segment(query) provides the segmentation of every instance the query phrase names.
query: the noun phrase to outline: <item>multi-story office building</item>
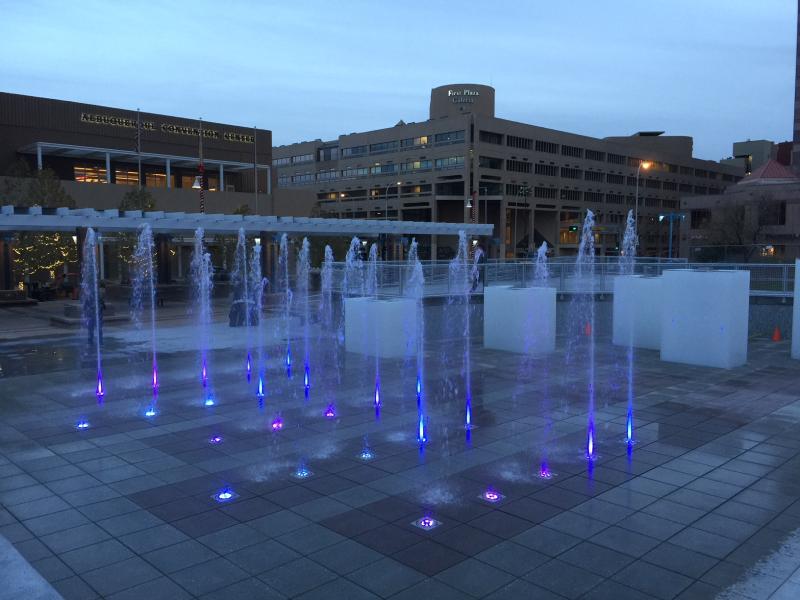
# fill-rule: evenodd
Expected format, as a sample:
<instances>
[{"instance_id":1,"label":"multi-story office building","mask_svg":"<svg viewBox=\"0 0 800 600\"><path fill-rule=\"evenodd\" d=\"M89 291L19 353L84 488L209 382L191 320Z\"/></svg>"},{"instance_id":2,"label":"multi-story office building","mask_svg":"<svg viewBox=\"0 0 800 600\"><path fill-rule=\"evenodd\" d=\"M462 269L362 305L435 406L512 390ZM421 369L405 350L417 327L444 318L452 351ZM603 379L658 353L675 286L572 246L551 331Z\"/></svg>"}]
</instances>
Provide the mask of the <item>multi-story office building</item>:
<instances>
[{"instance_id":1,"label":"multi-story office building","mask_svg":"<svg viewBox=\"0 0 800 600\"><path fill-rule=\"evenodd\" d=\"M273 148L272 164L276 172L275 206L279 214L338 216L344 218L381 218L462 222L488 222L495 225L494 238L485 241L490 257L510 257L522 255L545 241L563 255L577 251L579 223L589 208L596 214L595 242L601 254L617 254L628 208L638 210L643 254L656 254L668 246L663 239L667 230L658 224L659 212L679 209L681 195L718 194L743 176L742 167L692 158L692 137L663 135L659 132L640 132L631 136L598 139L495 117L495 90L486 85L456 84L432 89L429 120L417 123L400 122L391 128L339 136L337 140L304 142ZM444 258L452 251L452 240L420 240L428 256Z\"/></svg>"},{"instance_id":2,"label":"multi-story office building","mask_svg":"<svg viewBox=\"0 0 800 600\"><path fill-rule=\"evenodd\" d=\"M230 213L246 204L252 212L271 213L270 194L271 188L270 169L272 137L271 131L149 113L0 92L0 179L22 173L35 174L37 169L51 169L77 206L102 209L117 208L126 192L140 185L154 197L157 210L195 212L201 211L199 195L200 179L204 190L203 207L207 213ZM20 198L4 197L1 203L16 203ZM201 134L203 174L200 178ZM6 180L4 189L16 187Z\"/></svg>"}]
</instances>

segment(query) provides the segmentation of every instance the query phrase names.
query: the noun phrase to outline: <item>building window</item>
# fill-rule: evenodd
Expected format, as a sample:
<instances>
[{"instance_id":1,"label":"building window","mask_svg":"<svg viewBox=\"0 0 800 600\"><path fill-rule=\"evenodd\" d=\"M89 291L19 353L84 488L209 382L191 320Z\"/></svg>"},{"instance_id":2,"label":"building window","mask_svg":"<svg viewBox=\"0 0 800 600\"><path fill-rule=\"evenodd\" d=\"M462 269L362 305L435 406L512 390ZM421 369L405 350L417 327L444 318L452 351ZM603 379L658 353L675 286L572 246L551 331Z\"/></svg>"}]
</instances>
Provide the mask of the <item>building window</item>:
<instances>
[{"instance_id":1,"label":"building window","mask_svg":"<svg viewBox=\"0 0 800 600\"><path fill-rule=\"evenodd\" d=\"M331 146L318 149L318 161L327 161L338 160L339 156L339 150L338 146Z\"/></svg>"},{"instance_id":2,"label":"building window","mask_svg":"<svg viewBox=\"0 0 800 600\"><path fill-rule=\"evenodd\" d=\"M515 184L506 184L506 195L509 196L521 197L525 197L529 196L531 191L529 186L525 185Z\"/></svg>"},{"instance_id":3,"label":"building window","mask_svg":"<svg viewBox=\"0 0 800 600\"><path fill-rule=\"evenodd\" d=\"M291 164L292 157L283 157L281 158L276 158L272 160L272 165L275 167L285 166Z\"/></svg>"},{"instance_id":4,"label":"building window","mask_svg":"<svg viewBox=\"0 0 800 600\"><path fill-rule=\"evenodd\" d=\"M579 158L583 158L583 148L575 147L567 145L562 145L561 150L561 154L565 156Z\"/></svg>"},{"instance_id":5,"label":"building window","mask_svg":"<svg viewBox=\"0 0 800 600\"><path fill-rule=\"evenodd\" d=\"M368 153L368 145L362 145L342 149L342 157L346 158L355 156L359 156L364 155Z\"/></svg>"},{"instance_id":6,"label":"building window","mask_svg":"<svg viewBox=\"0 0 800 600\"><path fill-rule=\"evenodd\" d=\"M290 176L288 175L279 175L278 178L277 182L279 187L286 187L290 185Z\"/></svg>"},{"instance_id":7,"label":"building window","mask_svg":"<svg viewBox=\"0 0 800 600\"><path fill-rule=\"evenodd\" d=\"M108 183L106 175L106 171L105 167L93 166L76 166L73 167L74 177L74 181L84 183Z\"/></svg>"},{"instance_id":8,"label":"building window","mask_svg":"<svg viewBox=\"0 0 800 600\"><path fill-rule=\"evenodd\" d=\"M479 140L482 142L500 145L502 145L503 141L503 134L480 130L479 133Z\"/></svg>"},{"instance_id":9,"label":"building window","mask_svg":"<svg viewBox=\"0 0 800 600\"><path fill-rule=\"evenodd\" d=\"M382 142L369 145L370 153L373 154L386 153L396 151L398 147L398 141L389 141L387 142Z\"/></svg>"},{"instance_id":10,"label":"building window","mask_svg":"<svg viewBox=\"0 0 800 600\"><path fill-rule=\"evenodd\" d=\"M722 176L722 180L728 182L732 182L733 180L733 176L729 174L724 174L723 172Z\"/></svg>"},{"instance_id":11,"label":"building window","mask_svg":"<svg viewBox=\"0 0 800 600\"><path fill-rule=\"evenodd\" d=\"M341 171L341 178L351 178L369 176L369 169L366 167L351 167L353 168L348 168Z\"/></svg>"},{"instance_id":12,"label":"building window","mask_svg":"<svg viewBox=\"0 0 800 600\"><path fill-rule=\"evenodd\" d=\"M296 174L291 176L291 185L303 185L313 183L314 179L313 174L309 173L302 174Z\"/></svg>"},{"instance_id":13,"label":"building window","mask_svg":"<svg viewBox=\"0 0 800 600\"><path fill-rule=\"evenodd\" d=\"M625 177L622 175L610 173L606 175L606 182L610 184L620 185L624 185L625 181Z\"/></svg>"},{"instance_id":14,"label":"building window","mask_svg":"<svg viewBox=\"0 0 800 600\"><path fill-rule=\"evenodd\" d=\"M583 178L582 177L582 171L579 169L570 168L566 167L561 167L560 172L561 178L579 179Z\"/></svg>"},{"instance_id":15,"label":"building window","mask_svg":"<svg viewBox=\"0 0 800 600\"><path fill-rule=\"evenodd\" d=\"M680 183L679 188L679 192L684 193L691 193L692 191L692 186L689 184Z\"/></svg>"},{"instance_id":16,"label":"building window","mask_svg":"<svg viewBox=\"0 0 800 600\"><path fill-rule=\"evenodd\" d=\"M506 138L506 142L507 146L521 149L530 150L533 148L533 140L529 138L507 135Z\"/></svg>"},{"instance_id":17,"label":"building window","mask_svg":"<svg viewBox=\"0 0 800 600\"><path fill-rule=\"evenodd\" d=\"M585 150L585 156L587 160L601 161L606 161L606 156L605 152L598 151L589 149Z\"/></svg>"},{"instance_id":18,"label":"building window","mask_svg":"<svg viewBox=\"0 0 800 600\"><path fill-rule=\"evenodd\" d=\"M620 194L606 193L605 198L606 202L612 204L624 204L624 195Z\"/></svg>"},{"instance_id":19,"label":"building window","mask_svg":"<svg viewBox=\"0 0 800 600\"><path fill-rule=\"evenodd\" d=\"M584 171L584 179L588 181L599 182L605 182L605 175L603 172L595 171Z\"/></svg>"},{"instance_id":20,"label":"building window","mask_svg":"<svg viewBox=\"0 0 800 600\"><path fill-rule=\"evenodd\" d=\"M329 170L327 171L321 171L316 174L316 181L329 181L337 179L337 170Z\"/></svg>"},{"instance_id":21,"label":"building window","mask_svg":"<svg viewBox=\"0 0 800 600\"><path fill-rule=\"evenodd\" d=\"M400 171L405 172L428 170L430 170L432 166L432 162L429 160L418 160L414 161L409 161L400 164Z\"/></svg>"},{"instance_id":22,"label":"building window","mask_svg":"<svg viewBox=\"0 0 800 600\"><path fill-rule=\"evenodd\" d=\"M408 148L413 148L424 147L428 145L428 135L424 136L421 136L403 139L400 143L401 148L407 149Z\"/></svg>"},{"instance_id":23,"label":"building window","mask_svg":"<svg viewBox=\"0 0 800 600\"><path fill-rule=\"evenodd\" d=\"M711 211L708 209L696 209L691 211L690 218L690 225L691 229L702 229L708 227L711 221Z\"/></svg>"},{"instance_id":24,"label":"building window","mask_svg":"<svg viewBox=\"0 0 800 600\"><path fill-rule=\"evenodd\" d=\"M608 162L614 164L621 164L619 165L625 164L626 160L626 156L610 153L607 156Z\"/></svg>"},{"instance_id":25,"label":"building window","mask_svg":"<svg viewBox=\"0 0 800 600\"><path fill-rule=\"evenodd\" d=\"M706 170L702 169L695 169L693 174L697 177L702 177L704 178L708 176L708 172Z\"/></svg>"},{"instance_id":26,"label":"building window","mask_svg":"<svg viewBox=\"0 0 800 600\"><path fill-rule=\"evenodd\" d=\"M503 161L502 159L498 158L483 156L479 156L478 165L480 168L495 169L502 169Z\"/></svg>"},{"instance_id":27,"label":"building window","mask_svg":"<svg viewBox=\"0 0 800 600\"><path fill-rule=\"evenodd\" d=\"M664 182L663 182L662 186L665 191L674 191L678 188L675 182L667 181Z\"/></svg>"},{"instance_id":28,"label":"building window","mask_svg":"<svg viewBox=\"0 0 800 600\"><path fill-rule=\"evenodd\" d=\"M561 189L560 192L560 199L563 201L573 201L577 202L581 201L582 193L580 190L571 190Z\"/></svg>"},{"instance_id":29,"label":"building window","mask_svg":"<svg viewBox=\"0 0 800 600\"><path fill-rule=\"evenodd\" d=\"M526 173L532 173L532 163L529 162L513 160L509 159L510 160L506 160L506 170L513 172Z\"/></svg>"},{"instance_id":30,"label":"building window","mask_svg":"<svg viewBox=\"0 0 800 600\"><path fill-rule=\"evenodd\" d=\"M694 174L694 169L690 167L682 166L680 168L680 174L683 175L688 175L690 176Z\"/></svg>"},{"instance_id":31,"label":"building window","mask_svg":"<svg viewBox=\"0 0 800 600\"><path fill-rule=\"evenodd\" d=\"M459 143L464 141L465 130L461 130L459 131L454 131L436 134L434 137L434 141L436 145L442 145L446 144Z\"/></svg>"},{"instance_id":32,"label":"building window","mask_svg":"<svg viewBox=\"0 0 800 600\"><path fill-rule=\"evenodd\" d=\"M707 188L704 186L694 186L694 193L699 195L703 195L707 194Z\"/></svg>"},{"instance_id":33,"label":"building window","mask_svg":"<svg viewBox=\"0 0 800 600\"><path fill-rule=\"evenodd\" d=\"M463 167L464 163L464 156L456 156L454 157L441 158L435 160L435 168L438 170L452 169L459 168Z\"/></svg>"},{"instance_id":34,"label":"building window","mask_svg":"<svg viewBox=\"0 0 800 600\"><path fill-rule=\"evenodd\" d=\"M538 163L536 163L534 173L538 175L552 176L554 177L558 175L558 167L554 165L549 165Z\"/></svg>"},{"instance_id":35,"label":"building window","mask_svg":"<svg viewBox=\"0 0 800 600\"><path fill-rule=\"evenodd\" d=\"M646 181L646 187L650 189L661 189L661 183L659 180L653 179L649 179L649 177Z\"/></svg>"},{"instance_id":36,"label":"building window","mask_svg":"<svg viewBox=\"0 0 800 600\"><path fill-rule=\"evenodd\" d=\"M534 197L542 199L555 199L557 194L557 188L534 187Z\"/></svg>"},{"instance_id":37,"label":"building window","mask_svg":"<svg viewBox=\"0 0 800 600\"><path fill-rule=\"evenodd\" d=\"M157 173L145 172L145 186L149 188L166 188L167 184L166 173ZM171 186L174 186L174 176L171 176Z\"/></svg>"},{"instance_id":38,"label":"building window","mask_svg":"<svg viewBox=\"0 0 800 600\"><path fill-rule=\"evenodd\" d=\"M301 164L309 162L313 162L314 158L314 154L308 153L310 154L306 154L293 156L291 160L292 164Z\"/></svg>"},{"instance_id":39,"label":"building window","mask_svg":"<svg viewBox=\"0 0 800 600\"><path fill-rule=\"evenodd\" d=\"M371 174L374 175L391 174L397 172L397 165L393 163L384 164L372 166L370 170Z\"/></svg>"},{"instance_id":40,"label":"building window","mask_svg":"<svg viewBox=\"0 0 800 600\"><path fill-rule=\"evenodd\" d=\"M559 150L559 144L540 140L536 140L535 145L535 150L538 152L544 152L553 154L557 154Z\"/></svg>"},{"instance_id":41,"label":"building window","mask_svg":"<svg viewBox=\"0 0 800 600\"><path fill-rule=\"evenodd\" d=\"M137 171L122 169L115 169L115 183L121 185L138 185L138 176Z\"/></svg>"},{"instance_id":42,"label":"building window","mask_svg":"<svg viewBox=\"0 0 800 600\"><path fill-rule=\"evenodd\" d=\"M786 201L781 201L777 202L774 201L770 202L763 202L758 208L758 222L759 226L782 226L786 224Z\"/></svg>"},{"instance_id":43,"label":"building window","mask_svg":"<svg viewBox=\"0 0 800 600\"><path fill-rule=\"evenodd\" d=\"M603 203L603 192L592 192L588 191L584 193L584 201L586 202Z\"/></svg>"}]
</instances>

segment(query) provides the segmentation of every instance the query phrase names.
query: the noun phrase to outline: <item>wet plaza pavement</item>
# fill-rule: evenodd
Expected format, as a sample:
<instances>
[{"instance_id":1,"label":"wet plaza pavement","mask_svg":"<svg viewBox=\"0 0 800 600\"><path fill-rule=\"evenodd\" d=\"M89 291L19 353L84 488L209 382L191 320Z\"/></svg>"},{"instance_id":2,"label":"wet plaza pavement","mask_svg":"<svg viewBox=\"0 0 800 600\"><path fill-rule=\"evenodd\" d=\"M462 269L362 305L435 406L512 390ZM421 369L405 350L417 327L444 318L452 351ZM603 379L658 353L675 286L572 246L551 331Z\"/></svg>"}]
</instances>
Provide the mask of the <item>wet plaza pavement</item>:
<instances>
[{"instance_id":1,"label":"wet plaza pavement","mask_svg":"<svg viewBox=\"0 0 800 600\"><path fill-rule=\"evenodd\" d=\"M400 360L381 362L383 408L377 422L372 405L372 360L349 353L336 368L330 355L319 355L308 400L304 397L300 375L287 380L280 357L284 346L272 343L264 406L259 408L253 385L245 380L242 346L218 347L212 358L217 405L204 407L193 352L174 349L159 356L161 384L156 417L143 416L151 401L147 383L149 356L113 327L107 333L106 399L102 407L93 399L94 373L81 336L56 332L29 343L0 342L3 372L0 384L0 532L64 598L391 598L396 599L519 598L800 598L800 370L786 343L751 339L748 365L730 371L660 362L657 351L636 351L636 443L629 454L624 443L626 405L621 352L600 335L597 347L596 462L584 459L587 408L582 370L566 366L562 342L556 355L524 363L517 355L481 349L477 338L472 348L473 428L467 441L463 423L463 384L453 340L431 335L425 352L429 442L421 452L417 444L414 365ZM412 524L427 515L440 525L427 531ZM540 461L546 456L553 478L538 478ZM36 361L36 368L14 368L14 361ZM322 416L329 403L336 405L335 419ZM269 426L278 414L285 425L279 432ZM362 461L365 437L374 458ZM91 424L81 432L74 427L82 418ZM486 500L487 489L497 492L496 503ZM311 474L297 477L301 461ZM219 502L221 490L230 490L231 498Z\"/></svg>"}]
</instances>

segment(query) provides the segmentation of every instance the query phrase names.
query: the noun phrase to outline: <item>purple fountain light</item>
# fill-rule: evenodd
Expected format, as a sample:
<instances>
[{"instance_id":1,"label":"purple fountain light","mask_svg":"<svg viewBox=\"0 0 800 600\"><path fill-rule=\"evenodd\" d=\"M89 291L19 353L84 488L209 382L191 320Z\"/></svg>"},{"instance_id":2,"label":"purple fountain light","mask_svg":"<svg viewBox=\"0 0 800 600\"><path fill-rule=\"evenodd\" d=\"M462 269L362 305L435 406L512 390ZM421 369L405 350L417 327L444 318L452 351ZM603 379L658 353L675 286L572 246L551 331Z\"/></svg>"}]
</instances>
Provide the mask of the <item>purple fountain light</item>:
<instances>
[{"instance_id":1,"label":"purple fountain light","mask_svg":"<svg viewBox=\"0 0 800 600\"><path fill-rule=\"evenodd\" d=\"M552 479L553 475L549 468L547 461L542 461L539 470L539 478L544 479Z\"/></svg>"},{"instance_id":2,"label":"purple fountain light","mask_svg":"<svg viewBox=\"0 0 800 600\"><path fill-rule=\"evenodd\" d=\"M215 435L210 438L209 439L209 443L213 445L217 445L222 443L223 441L223 437L219 435Z\"/></svg>"},{"instance_id":3,"label":"purple fountain light","mask_svg":"<svg viewBox=\"0 0 800 600\"><path fill-rule=\"evenodd\" d=\"M324 416L328 419L334 419L336 416L335 408L333 404L329 404L326 409L324 413Z\"/></svg>"},{"instance_id":4,"label":"purple fountain light","mask_svg":"<svg viewBox=\"0 0 800 600\"><path fill-rule=\"evenodd\" d=\"M98 371L97 379L96 394L99 403L103 403L103 398L105 394L102 377L102 372Z\"/></svg>"},{"instance_id":5,"label":"purple fountain light","mask_svg":"<svg viewBox=\"0 0 800 600\"><path fill-rule=\"evenodd\" d=\"M494 504L498 503L503 500L505 496L493 488L489 486L485 491L481 493L480 498L485 501Z\"/></svg>"},{"instance_id":6,"label":"purple fountain light","mask_svg":"<svg viewBox=\"0 0 800 600\"><path fill-rule=\"evenodd\" d=\"M276 416L271 423L271 429L274 431L279 431L283 429L283 425L284 425L282 418L280 416Z\"/></svg>"},{"instance_id":7,"label":"purple fountain light","mask_svg":"<svg viewBox=\"0 0 800 600\"><path fill-rule=\"evenodd\" d=\"M411 523L412 525L426 531L429 531L441 525L441 522L435 519L430 516L424 516Z\"/></svg>"}]
</instances>

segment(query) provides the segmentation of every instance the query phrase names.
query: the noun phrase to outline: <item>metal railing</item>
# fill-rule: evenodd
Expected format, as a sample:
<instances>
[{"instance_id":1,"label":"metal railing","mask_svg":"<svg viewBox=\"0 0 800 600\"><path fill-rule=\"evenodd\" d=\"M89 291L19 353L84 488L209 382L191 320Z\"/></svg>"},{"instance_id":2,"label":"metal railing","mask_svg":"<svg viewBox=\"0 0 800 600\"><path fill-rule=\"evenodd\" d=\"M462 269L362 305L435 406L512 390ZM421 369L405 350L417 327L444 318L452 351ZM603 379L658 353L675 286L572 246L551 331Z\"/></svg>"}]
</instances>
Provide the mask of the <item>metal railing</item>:
<instances>
[{"instance_id":1,"label":"metal railing","mask_svg":"<svg viewBox=\"0 0 800 600\"><path fill-rule=\"evenodd\" d=\"M768 263L689 263L685 259L661 260L643 257L635 259L634 274L656 277L671 269L718 270L748 270L750 274L750 294L756 296L793 297L795 274L795 264ZM526 287L534 284L535 262L527 260L489 260L479 264L480 281L473 293L481 294L485 286L509 286ZM409 275L410 266L406 262L394 261L380 261L377 271L379 295L387 297L405 296L405 283ZM548 265L549 274L548 285L555 287L560 294L586 290L586 286L576 273L575 257L560 257L550 261ZM450 261L421 261L425 279L424 296L429 297L443 297L451 295ZM593 292L603 294L612 293L614 277L620 274L619 258L615 257L598 257L592 264ZM335 263L334 268L333 286L335 291L341 292L345 263ZM363 275L367 275L365 263Z\"/></svg>"}]
</instances>

